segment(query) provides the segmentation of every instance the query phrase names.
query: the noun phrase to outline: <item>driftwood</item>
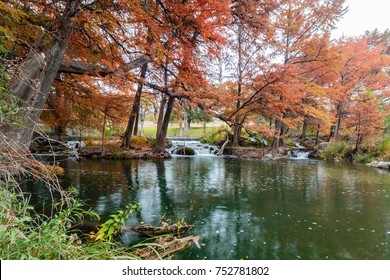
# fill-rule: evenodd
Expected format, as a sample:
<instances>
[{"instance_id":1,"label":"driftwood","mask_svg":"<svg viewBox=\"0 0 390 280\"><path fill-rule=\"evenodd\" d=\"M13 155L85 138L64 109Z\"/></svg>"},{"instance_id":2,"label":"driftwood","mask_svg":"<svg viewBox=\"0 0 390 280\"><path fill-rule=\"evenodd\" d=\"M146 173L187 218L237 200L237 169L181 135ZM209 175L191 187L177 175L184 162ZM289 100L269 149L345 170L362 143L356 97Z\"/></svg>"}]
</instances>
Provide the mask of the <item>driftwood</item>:
<instances>
[{"instance_id":1,"label":"driftwood","mask_svg":"<svg viewBox=\"0 0 390 280\"><path fill-rule=\"evenodd\" d=\"M130 227L126 227L126 230L130 230L136 232L141 235L144 236L151 237L155 237L165 235L170 235L179 236L188 232L193 226L194 225L185 225L179 226L176 224L171 225L165 224L164 225L160 227L156 227L146 224L137 226Z\"/></svg>"},{"instance_id":2,"label":"driftwood","mask_svg":"<svg viewBox=\"0 0 390 280\"><path fill-rule=\"evenodd\" d=\"M179 236L188 232L194 225L185 225L179 226L176 224L171 225L165 224L159 227L156 227L146 224L143 225L133 226L127 226L122 232L122 234L126 232L131 231L135 232L142 236L149 237L156 237L160 236L167 235ZM97 232L101 228L101 224L92 222L83 222L73 225L70 230L70 231L79 233L83 235L88 235L92 232Z\"/></svg>"},{"instance_id":3,"label":"driftwood","mask_svg":"<svg viewBox=\"0 0 390 280\"><path fill-rule=\"evenodd\" d=\"M228 135L226 140L219 151L218 150L217 156L221 156L223 153L226 146L229 142L229 138Z\"/></svg>"},{"instance_id":4,"label":"driftwood","mask_svg":"<svg viewBox=\"0 0 390 280\"><path fill-rule=\"evenodd\" d=\"M162 259L168 259L174 256L175 254L188 248L193 244L200 249L199 240L199 236L177 237L188 232L194 225L185 225L178 227L176 224L172 225L164 224L160 227L155 227L146 224L132 227L128 226L121 232L133 231L143 236L150 237L157 237L151 244L151 239L148 243L137 245L137 248L132 252L135 254L141 259L153 260ZM77 224L70 228L69 233L77 233L83 241L90 240L91 232L98 232L101 227L101 224L90 222L83 222Z\"/></svg>"},{"instance_id":5,"label":"driftwood","mask_svg":"<svg viewBox=\"0 0 390 280\"><path fill-rule=\"evenodd\" d=\"M34 139L33 140L30 146L30 152L34 154L50 154L57 155L70 156L77 155L77 151L71 148L64 143L63 142L48 138L44 137L38 137Z\"/></svg>"},{"instance_id":6,"label":"driftwood","mask_svg":"<svg viewBox=\"0 0 390 280\"><path fill-rule=\"evenodd\" d=\"M161 259L168 259L174 256L175 254L188 248L193 244L200 249L199 240L199 236L190 236L181 238L177 238L173 236L165 236L167 237L162 237L156 240L155 243L146 245L146 247L137 249L133 252L142 259L152 260Z\"/></svg>"}]
</instances>

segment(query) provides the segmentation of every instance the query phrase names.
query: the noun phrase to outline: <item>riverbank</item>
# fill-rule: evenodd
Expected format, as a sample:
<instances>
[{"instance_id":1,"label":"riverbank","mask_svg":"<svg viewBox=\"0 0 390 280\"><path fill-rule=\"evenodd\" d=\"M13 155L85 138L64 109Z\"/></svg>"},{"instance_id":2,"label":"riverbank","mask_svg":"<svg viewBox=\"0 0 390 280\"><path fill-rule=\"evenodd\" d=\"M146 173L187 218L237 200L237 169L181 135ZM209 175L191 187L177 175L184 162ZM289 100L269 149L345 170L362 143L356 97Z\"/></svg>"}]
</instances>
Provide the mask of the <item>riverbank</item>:
<instances>
[{"instance_id":1,"label":"riverbank","mask_svg":"<svg viewBox=\"0 0 390 280\"><path fill-rule=\"evenodd\" d=\"M103 154L101 146L88 146L83 148L79 153L78 156L81 160L86 159L109 159L113 160L122 159L150 159L163 158L167 159L172 157L168 152L157 155L152 154L152 147L136 147L124 150L118 147L106 147ZM288 147L280 149L277 154L268 147L264 148L254 147L226 147L224 151L224 155L234 156L241 159L254 160L273 160L283 158L289 158L288 152L295 149ZM351 157L343 158L333 155L333 157L325 157L321 155L321 151L313 151L309 156L309 158L328 161L353 161ZM384 161L374 161L366 165L386 170L390 170L390 162Z\"/></svg>"},{"instance_id":2,"label":"riverbank","mask_svg":"<svg viewBox=\"0 0 390 280\"><path fill-rule=\"evenodd\" d=\"M160 157L166 158L170 157L168 153L163 155L152 155L152 147L137 147L130 149L125 150L117 147L106 147L103 154L101 147L97 146L87 146L80 151L78 155L81 159L139 159L162 158ZM224 152L224 155L229 155L238 157L238 158L255 160L270 159L274 158L287 157L287 150L282 150L277 154L273 154L271 148L245 147L227 147Z\"/></svg>"}]
</instances>

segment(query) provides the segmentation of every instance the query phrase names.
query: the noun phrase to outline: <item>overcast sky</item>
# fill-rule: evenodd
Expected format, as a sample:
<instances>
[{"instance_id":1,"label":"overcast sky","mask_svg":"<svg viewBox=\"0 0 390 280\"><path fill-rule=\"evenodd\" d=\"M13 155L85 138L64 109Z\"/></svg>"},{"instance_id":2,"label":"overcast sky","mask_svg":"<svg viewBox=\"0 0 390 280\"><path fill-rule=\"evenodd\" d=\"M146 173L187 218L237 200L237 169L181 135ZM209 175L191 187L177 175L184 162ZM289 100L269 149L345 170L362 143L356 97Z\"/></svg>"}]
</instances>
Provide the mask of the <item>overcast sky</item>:
<instances>
[{"instance_id":1,"label":"overcast sky","mask_svg":"<svg viewBox=\"0 0 390 280\"><path fill-rule=\"evenodd\" d=\"M380 31L384 31L386 29L390 29L390 0L346 0L346 5L349 6L349 11L345 15L343 19L337 24L338 29L333 32L333 36L337 38L343 35L350 36L356 36L363 35L366 30L373 30L377 27Z\"/></svg>"}]
</instances>

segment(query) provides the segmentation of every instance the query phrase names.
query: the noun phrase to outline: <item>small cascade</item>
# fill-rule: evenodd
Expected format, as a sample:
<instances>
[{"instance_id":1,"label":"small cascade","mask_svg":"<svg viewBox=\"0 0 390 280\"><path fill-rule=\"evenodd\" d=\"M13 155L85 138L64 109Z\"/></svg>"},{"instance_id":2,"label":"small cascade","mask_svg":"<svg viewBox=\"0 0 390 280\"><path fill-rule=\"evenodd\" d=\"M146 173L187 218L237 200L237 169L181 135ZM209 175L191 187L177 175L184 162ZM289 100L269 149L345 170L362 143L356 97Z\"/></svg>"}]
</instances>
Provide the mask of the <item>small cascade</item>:
<instances>
[{"instance_id":1,"label":"small cascade","mask_svg":"<svg viewBox=\"0 0 390 280\"><path fill-rule=\"evenodd\" d=\"M294 142L295 146L299 149L305 149L305 147L299 144L301 143L297 142Z\"/></svg>"},{"instance_id":2,"label":"small cascade","mask_svg":"<svg viewBox=\"0 0 390 280\"><path fill-rule=\"evenodd\" d=\"M294 142L294 143L296 147L289 151L288 152L288 156L293 159L309 159L309 156L311 152L311 150L309 150L305 147L303 146L298 142Z\"/></svg>"},{"instance_id":3,"label":"small cascade","mask_svg":"<svg viewBox=\"0 0 390 280\"><path fill-rule=\"evenodd\" d=\"M309 159L309 155L311 152L312 151L304 150L289 150L288 153L289 157L293 159Z\"/></svg>"},{"instance_id":4,"label":"small cascade","mask_svg":"<svg viewBox=\"0 0 390 280\"><path fill-rule=\"evenodd\" d=\"M208 144L203 144L199 142L201 141L192 140L188 141L180 140L173 140L172 142L172 146L168 149L167 150L170 154L175 155L184 155L205 156L215 156L218 152L219 150L217 146L215 146Z\"/></svg>"}]
</instances>

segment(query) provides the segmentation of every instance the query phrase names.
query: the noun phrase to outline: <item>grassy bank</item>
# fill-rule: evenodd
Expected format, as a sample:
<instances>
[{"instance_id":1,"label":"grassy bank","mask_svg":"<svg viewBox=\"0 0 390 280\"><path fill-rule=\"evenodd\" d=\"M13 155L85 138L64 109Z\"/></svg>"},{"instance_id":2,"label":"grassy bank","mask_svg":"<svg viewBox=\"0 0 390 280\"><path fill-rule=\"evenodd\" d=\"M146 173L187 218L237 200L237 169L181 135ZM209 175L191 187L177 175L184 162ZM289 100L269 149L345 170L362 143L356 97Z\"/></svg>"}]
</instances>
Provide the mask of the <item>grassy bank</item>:
<instances>
[{"instance_id":1,"label":"grassy bank","mask_svg":"<svg viewBox=\"0 0 390 280\"><path fill-rule=\"evenodd\" d=\"M77 200L69 198L65 201L56 204L54 207L56 214L50 217L37 213L31 205L16 190L14 185L6 181L0 181L0 259L15 260L47 259L50 260L72 260L95 259L138 259L139 257L133 253L131 248L126 248L117 243L102 239L98 240L82 240L80 236L69 231L71 225L81 222L86 218L97 217L95 213L83 210L82 205Z\"/></svg>"}]
</instances>

